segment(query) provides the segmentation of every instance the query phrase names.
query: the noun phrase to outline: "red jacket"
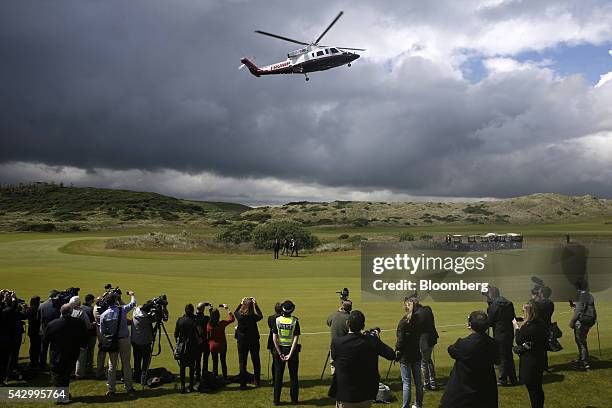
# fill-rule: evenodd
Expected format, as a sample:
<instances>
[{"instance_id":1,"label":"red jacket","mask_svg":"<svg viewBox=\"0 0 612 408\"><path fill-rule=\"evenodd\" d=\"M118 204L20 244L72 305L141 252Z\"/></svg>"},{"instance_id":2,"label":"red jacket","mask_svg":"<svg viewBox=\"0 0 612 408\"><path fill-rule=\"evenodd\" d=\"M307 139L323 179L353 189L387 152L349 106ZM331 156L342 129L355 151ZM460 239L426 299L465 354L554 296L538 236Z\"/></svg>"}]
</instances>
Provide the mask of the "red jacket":
<instances>
[{"instance_id":1,"label":"red jacket","mask_svg":"<svg viewBox=\"0 0 612 408\"><path fill-rule=\"evenodd\" d=\"M211 352L216 352L218 353L227 351L227 343L225 333L225 328L229 325L235 321L234 315L230 310L229 314L229 318L226 320L219 321L216 326L212 326L209 322L207 328L207 333L209 340L209 348Z\"/></svg>"}]
</instances>

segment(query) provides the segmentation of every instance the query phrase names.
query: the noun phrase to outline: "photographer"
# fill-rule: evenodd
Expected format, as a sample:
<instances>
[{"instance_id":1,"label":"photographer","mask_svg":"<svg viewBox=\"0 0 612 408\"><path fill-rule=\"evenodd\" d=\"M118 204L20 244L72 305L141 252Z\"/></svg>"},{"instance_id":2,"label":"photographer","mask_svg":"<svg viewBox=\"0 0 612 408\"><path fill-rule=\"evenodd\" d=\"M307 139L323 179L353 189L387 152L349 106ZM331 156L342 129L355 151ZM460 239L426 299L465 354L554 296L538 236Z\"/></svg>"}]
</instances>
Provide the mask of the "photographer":
<instances>
[{"instance_id":1,"label":"photographer","mask_svg":"<svg viewBox=\"0 0 612 408\"><path fill-rule=\"evenodd\" d=\"M134 359L134 380L143 385L146 385L147 375L147 369L150 364L151 352L154 340L153 335L153 321L150 315L153 305L153 301L147 301L141 306L134 309L132 318L133 320L131 328L131 341Z\"/></svg>"},{"instance_id":2,"label":"photographer","mask_svg":"<svg viewBox=\"0 0 612 408\"><path fill-rule=\"evenodd\" d=\"M21 340L22 333L21 328L22 324L22 320L26 318L25 312L22 305L14 292L10 291L3 291L0 295L0 385L4 385L9 375L17 364L18 352Z\"/></svg>"},{"instance_id":3,"label":"photographer","mask_svg":"<svg viewBox=\"0 0 612 408\"><path fill-rule=\"evenodd\" d=\"M349 315L352 310L352 302L347 299L342 299L340 308L329 316L326 321L327 325L330 329L331 337L331 343L337 337L341 337L347 334L349 329L347 324ZM335 368L333 358L330 358L330 366L331 374L334 375Z\"/></svg>"},{"instance_id":4,"label":"photographer","mask_svg":"<svg viewBox=\"0 0 612 408\"><path fill-rule=\"evenodd\" d=\"M335 362L335 372L331 389L329 394L336 399L336 407L342 408L355 407L369 407L376 398L378 391L380 377L378 369L378 356L382 356L388 360L395 360L395 353L393 349L381 341L379 337L379 332L375 331L365 334L361 333L365 326L365 315L359 311L351 311L347 322L349 330L347 335L334 338L331 345L331 356Z\"/></svg>"},{"instance_id":5,"label":"photographer","mask_svg":"<svg viewBox=\"0 0 612 408\"><path fill-rule=\"evenodd\" d=\"M502 296L498 288L491 286L488 289L487 299L488 305L487 311L489 326L493 328L493 337L498 344L500 362L499 367L498 386L517 385L516 373L512 350L514 338L513 319L516 318L513 303Z\"/></svg>"},{"instance_id":6,"label":"photographer","mask_svg":"<svg viewBox=\"0 0 612 408\"><path fill-rule=\"evenodd\" d=\"M72 317L72 307L68 304L61 306L61 317L50 322L45 329L44 339L50 345L51 353L50 365L53 385L56 387L69 387L70 377L73 371L81 350L86 347L87 335L85 324L82 319ZM66 404L70 402L70 394L57 401L60 404Z\"/></svg>"},{"instance_id":7,"label":"photographer","mask_svg":"<svg viewBox=\"0 0 612 408\"><path fill-rule=\"evenodd\" d=\"M261 365L259 352L260 350L260 337L257 324L264 317L254 297L247 297L242 299L235 312L235 316L238 323L235 333L235 337L237 341L240 371L240 389L243 390L247 389L247 358L250 353L254 371L254 381L256 386L259 386L261 375Z\"/></svg>"},{"instance_id":8,"label":"photographer","mask_svg":"<svg viewBox=\"0 0 612 408\"><path fill-rule=\"evenodd\" d=\"M546 327L544 322L538 318L537 309L535 302L531 301L523 306L524 321L520 326L516 319L513 320L513 325L516 331L516 344L515 351L519 356L519 374L521 382L525 385L528 391L532 408L544 408L544 392L542 386L542 382L546 353Z\"/></svg>"},{"instance_id":9,"label":"photographer","mask_svg":"<svg viewBox=\"0 0 612 408\"><path fill-rule=\"evenodd\" d=\"M90 376L94 374L93 363L94 356L94 352L96 347L97 333L97 322L94 315L94 307L93 303L95 299L94 295L88 293L85 297L85 303L81 305L81 309L89 318L91 323L93 323L91 327L88 331L88 337L86 354L85 361L85 371L86 375Z\"/></svg>"},{"instance_id":10,"label":"photographer","mask_svg":"<svg viewBox=\"0 0 612 408\"><path fill-rule=\"evenodd\" d=\"M421 371L422 371L424 387L430 390L436 390L435 368L432 357L434 348L437 343L439 336L435 326L435 321L432 309L428 306L424 306L420 304L416 295L410 299L414 304L414 317L418 323L420 334L419 345L421 356Z\"/></svg>"},{"instance_id":11,"label":"photographer","mask_svg":"<svg viewBox=\"0 0 612 408\"><path fill-rule=\"evenodd\" d=\"M77 318L83 321L87 330L95 329L95 322L91 321L89 317L81 308L80 297L78 296L73 296L68 303L72 309L72 317ZM76 363L75 374L75 380L83 379L86 373L85 373L87 354L87 349L85 346L81 351L78 359Z\"/></svg>"},{"instance_id":12,"label":"photographer","mask_svg":"<svg viewBox=\"0 0 612 408\"><path fill-rule=\"evenodd\" d=\"M109 305L108 309L101 314L100 319L100 332L104 339L110 336L118 339L118 349L113 351L109 351L109 358L108 377L107 381L108 389L106 395L110 397L114 395L116 390L116 377L117 359L120 357L123 368L123 379L126 391L133 396L135 393L133 386L131 363L131 350L127 320L127 315L136 305L136 300L133 292L129 290L127 293L131 298L130 304L119 306L119 295L115 293L110 294L108 299Z\"/></svg>"},{"instance_id":13,"label":"photographer","mask_svg":"<svg viewBox=\"0 0 612 408\"><path fill-rule=\"evenodd\" d=\"M228 312L228 319L220 321L220 315L219 310L215 308L211 311L210 320L207 326L207 337L213 365L213 373L215 377L218 377L218 361L220 358L223 377L224 381L228 379L226 358L227 350L227 342L225 332L226 327L235 321L235 318L233 314L229 309L227 304L223 304L223 308Z\"/></svg>"},{"instance_id":14,"label":"photographer","mask_svg":"<svg viewBox=\"0 0 612 408\"><path fill-rule=\"evenodd\" d=\"M38 313L40 324L40 335L43 336L47 325L52 321L60 317L60 313L57 298L58 293L56 290L52 290L49 295L49 298L39 306ZM40 362L40 366L43 370L46 368L49 344L43 338L41 343Z\"/></svg>"},{"instance_id":15,"label":"photographer","mask_svg":"<svg viewBox=\"0 0 612 408\"><path fill-rule=\"evenodd\" d=\"M489 321L486 313L482 311L473 311L468 318L468 328L470 332L469 336L458 340L448 347L448 353L455 361L441 403L441 408L491 408L498 407L498 392L496 384L494 364L499 363L499 353L496 341L487 335L487 330L489 326Z\"/></svg>"},{"instance_id":16,"label":"photographer","mask_svg":"<svg viewBox=\"0 0 612 408\"><path fill-rule=\"evenodd\" d=\"M588 333L590 329L597 321L597 315L593 297L588 291L588 285L585 279L580 279L575 284L577 291L576 301L573 305L574 312L569 325L574 331L576 344L577 344L579 355L576 365L577 369L590 369L587 339Z\"/></svg>"},{"instance_id":17,"label":"photographer","mask_svg":"<svg viewBox=\"0 0 612 408\"><path fill-rule=\"evenodd\" d=\"M207 334L207 328L210 317L204 314L207 305L212 310L212 305L206 302L202 302L197 305L196 314L195 313L196 319L199 329L202 334L202 338L196 354L196 363L195 367L196 373L196 381L200 381L200 379L205 377L208 372L208 361L210 352Z\"/></svg>"},{"instance_id":18,"label":"photographer","mask_svg":"<svg viewBox=\"0 0 612 408\"><path fill-rule=\"evenodd\" d=\"M26 312L28 323L28 329L27 334L30 340L29 354L30 360L30 368L35 368L39 366L40 362L41 343L40 326L40 322L38 314L38 309L40 305L40 296L33 296L30 301L30 305Z\"/></svg>"},{"instance_id":19,"label":"photographer","mask_svg":"<svg viewBox=\"0 0 612 408\"><path fill-rule=\"evenodd\" d=\"M189 393L194 391L195 367L195 361L199 344L198 344L202 337L202 333L198 333L199 329L194 312L194 306L188 303L185 307L185 314L177 320L174 335L176 341L175 358L179 361L180 369L181 393ZM189 368L189 387L185 388L186 372Z\"/></svg>"},{"instance_id":20,"label":"photographer","mask_svg":"<svg viewBox=\"0 0 612 408\"><path fill-rule=\"evenodd\" d=\"M421 335L420 331L419 322L415 313L415 307L416 303L412 301L412 298L406 298L404 302L404 315L400 320L397 327L396 336L397 337L396 348L400 363L400 367L403 389L403 399L402 408L410 408L411 394L411 383L414 379L416 394L416 401L413 408L421 408L423 405L423 387L421 377L421 363L420 340Z\"/></svg>"},{"instance_id":21,"label":"photographer","mask_svg":"<svg viewBox=\"0 0 612 408\"><path fill-rule=\"evenodd\" d=\"M282 308L281 303L277 302L274 307L274 314L269 316L268 317L267 321L269 329L269 332L267 344L267 349L272 356L273 356L273 352L275 348L273 340L273 332L276 325L276 320L282 313ZM272 361L272 383L274 383L275 367L275 361L273 357Z\"/></svg>"},{"instance_id":22,"label":"photographer","mask_svg":"<svg viewBox=\"0 0 612 408\"><path fill-rule=\"evenodd\" d=\"M550 334L552 323L552 316L554 313L555 308L553 303L550 298L552 294L552 289L546 286L542 286L538 288L537 292L534 297L535 305L539 319L543 322L547 338L551 335ZM544 369L548 371L548 355L545 349L545 360Z\"/></svg>"},{"instance_id":23,"label":"photographer","mask_svg":"<svg viewBox=\"0 0 612 408\"><path fill-rule=\"evenodd\" d=\"M273 401L274 405L279 405L285 368L285 364L288 365L290 380L290 397L293 405L298 403L299 389L299 381L298 377L300 345L298 343L299 337L301 333L298 318L291 315L295 309L293 302L289 300L285 300L281 305L282 313L276 320L276 324L273 330L273 341L275 349L273 355L275 360L274 367L275 368Z\"/></svg>"}]
</instances>

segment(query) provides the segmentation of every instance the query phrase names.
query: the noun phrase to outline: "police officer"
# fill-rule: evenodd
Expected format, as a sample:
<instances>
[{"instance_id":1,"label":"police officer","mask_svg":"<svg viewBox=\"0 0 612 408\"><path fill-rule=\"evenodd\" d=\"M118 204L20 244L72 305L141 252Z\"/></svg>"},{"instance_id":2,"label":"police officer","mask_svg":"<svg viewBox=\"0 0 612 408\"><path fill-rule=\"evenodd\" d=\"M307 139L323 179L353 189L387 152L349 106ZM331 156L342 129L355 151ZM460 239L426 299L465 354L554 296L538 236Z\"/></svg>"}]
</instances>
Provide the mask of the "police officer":
<instances>
[{"instance_id":1,"label":"police officer","mask_svg":"<svg viewBox=\"0 0 612 408\"><path fill-rule=\"evenodd\" d=\"M299 387L298 376L299 358L300 346L298 340L300 333L300 328L298 318L291 315L296 307L291 300L286 300L281 305L282 309L281 316L277 317L276 322L276 326L273 330L273 339L275 350L274 356L275 362L274 367L275 371L274 380L274 405L280 405L280 397L282 386L285 367L286 363L288 363L290 379L290 396L293 404L298 404L298 399Z\"/></svg>"}]
</instances>

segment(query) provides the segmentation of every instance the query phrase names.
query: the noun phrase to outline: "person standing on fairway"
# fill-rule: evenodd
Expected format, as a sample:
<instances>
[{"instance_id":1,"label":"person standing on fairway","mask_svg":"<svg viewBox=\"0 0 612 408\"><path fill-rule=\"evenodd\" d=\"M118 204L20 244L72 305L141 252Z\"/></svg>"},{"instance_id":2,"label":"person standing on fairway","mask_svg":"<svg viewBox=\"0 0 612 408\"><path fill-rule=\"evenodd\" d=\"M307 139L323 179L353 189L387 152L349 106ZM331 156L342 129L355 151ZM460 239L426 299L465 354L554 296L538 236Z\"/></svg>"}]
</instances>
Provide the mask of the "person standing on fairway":
<instances>
[{"instance_id":1,"label":"person standing on fairway","mask_svg":"<svg viewBox=\"0 0 612 408\"><path fill-rule=\"evenodd\" d=\"M577 345L579 354L578 359L575 363L575 368L585 370L590 368L587 340L588 333L590 329L597 321L597 315L593 297L588 291L588 284L584 278L578 280L575 284L577 291L577 299L573 307L574 312L569 324L570 328L574 329L575 341Z\"/></svg>"},{"instance_id":2,"label":"person standing on fairway","mask_svg":"<svg viewBox=\"0 0 612 408\"><path fill-rule=\"evenodd\" d=\"M274 241L273 245L274 255L274 259L279 259L279 253L281 246L281 244L280 239L276 238Z\"/></svg>"},{"instance_id":3,"label":"person standing on fairway","mask_svg":"<svg viewBox=\"0 0 612 408\"><path fill-rule=\"evenodd\" d=\"M331 338L332 343L336 337L341 337L349 333L348 320L350 313L352 310L352 303L349 299L341 301L340 308L329 316L326 322L327 326L330 328ZM331 374L334 375L335 369L334 362L330 355L330 366ZM331 342L330 344L330 351L331 349Z\"/></svg>"},{"instance_id":4,"label":"person standing on fairway","mask_svg":"<svg viewBox=\"0 0 612 408\"><path fill-rule=\"evenodd\" d=\"M238 323L235 333L235 337L237 341L239 359L240 375L240 389L244 390L247 389L247 358L250 353L254 371L254 384L259 387L261 377L260 346L260 338L257 323L264 317L254 297L247 297L242 299L235 312L235 316Z\"/></svg>"},{"instance_id":5,"label":"person standing on fairway","mask_svg":"<svg viewBox=\"0 0 612 408\"><path fill-rule=\"evenodd\" d=\"M274 405L279 405L283 379L286 364L288 364L290 380L290 396L293 404L298 404L299 386L298 371L300 346L298 342L300 331L299 321L297 317L291 315L296 308L291 300L286 300L281 304L282 312L281 316L276 318L276 326L273 330L273 339L275 350L274 357L275 361L274 366L275 371L274 380Z\"/></svg>"}]
</instances>

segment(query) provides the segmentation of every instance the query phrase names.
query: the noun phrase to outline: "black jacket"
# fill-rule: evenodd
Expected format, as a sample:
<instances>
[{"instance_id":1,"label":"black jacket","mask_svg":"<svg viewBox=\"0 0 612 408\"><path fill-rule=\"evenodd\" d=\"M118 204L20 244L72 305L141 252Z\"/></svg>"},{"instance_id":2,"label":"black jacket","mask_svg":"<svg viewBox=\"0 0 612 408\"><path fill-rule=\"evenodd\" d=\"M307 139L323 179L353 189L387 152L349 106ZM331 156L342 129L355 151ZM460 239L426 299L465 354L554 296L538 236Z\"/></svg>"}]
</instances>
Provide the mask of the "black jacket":
<instances>
[{"instance_id":1,"label":"black jacket","mask_svg":"<svg viewBox=\"0 0 612 408\"><path fill-rule=\"evenodd\" d=\"M594 298L589 292L585 291L577 291L577 300L575 306L574 313L570 322L570 327L574 328L576 321L580 321L584 325L590 327L594 325L597 320L597 315L594 302Z\"/></svg>"},{"instance_id":2,"label":"black jacket","mask_svg":"<svg viewBox=\"0 0 612 408\"><path fill-rule=\"evenodd\" d=\"M187 316L189 315L185 315L177 320L174 335L177 342L187 342L187 348L184 356L181 362L184 364L189 365L195 362L198 350L200 347L202 338L202 334L197 322L195 315Z\"/></svg>"},{"instance_id":3,"label":"black jacket","mask_svg":"<svg viewBox=\"0 0 612 408\"><path fill-rule=\"evenodd\" d=\"M50 358L51 370L55 372L68 372L73 371L80 352L80 348L86 346L88 337L85 322L81 319L68 316L55 319L48 324L45 330L44 340L50 344L51 356Z\"/></svg>"},{"instance_id":4,"label":"black jacket","mask_svg":"<svg viewBox=\"0 0 612 408\"><path fill-rule=\"evenodd\" d=\"M28 323L28 336L40 336L40 321L38 315L38 307L29 307L26 312Z\"/></svg>"},{"instance_id":5,"label":"black jacket","mask_svg":"<svg viewBox=\"0 0 612 408\"><path fill-rule=\"evenodd\" d=\"M267 344L267 349L270 350L274 350L275 348L273 341L273 331L276 327L276 319L281 315L275 314L274 315L270 315L267 320L267 322L269 329L269 334Z\"/></svg>"},{"instance_id":6,"label":"black jacket","mask_svg":"<svg viewBox=\"0 0 612 408\"><path fill-rule=\"evenodd\" d=\"M22 321L26 318L26 314L20 311L19 308L18 303L15 301L7 304L3 303L0 303L0 342L6 342L10 343L15 342L20 342L23 325Z\"/></svg>"},{"instance_id":7,"label":"black jacket","mask_svg":"<svg viewBox=\"0 0 612 408\"><path fill-rule=\"evenodd\" d=\"M547 328L551 326L552 322L552 316L554 312L554 303L549 299L541 299L535 303L539 318L540 318Z\"/></svg>"},{"instance_id":8,"label":"black jacket","mask_svg":"<svg viewBox=\"0 0 612 408\"><path fill-rule=\"evenodd\" d=\"M421 335L416 317L413 315L410 321L407 321L405 317L400 320L397 327L396 334L397 339L395 348L400 352L400 361L405 362L416 362L421 360L420 345L420 339Z\"/></svg>"},{"instance_id":9,"label":"black jacket","mask_svg":"<svg viewBox=\"0 0 612 408\"><path fill-rule=\"evenodd\" d=\"M433 347L437 342L439 336L435 326L435 321L432 309L428 306L417 305L414 314L417 319L420 332L420 349L423 350Z\"/></svg>"},{"instance_id":10,"label":"black jacket","mask_svg":"<svg viewBox=\"0 0 612 408\"><path fill-rule=\"evenodd\" d=\"M234 314L238 323L235 334L235 337L238 342L258 342L260 337L258 329L258 322L263 319L263 315L258 305L255 304L255 314L242 315L240 312L240 304L236 309Z\"/></svg>"},{"instance_id":11,"label":"black jacket","mask_svg":"<svg viewBox=\"0 0 612 408\"><path fill-rule=\"evenodd\" d=\"M207 326L211 318L203 313L196 313L195 316L198 327L198 335L200 335L202 340L200 344L200 348L204 350L204 349L208 350L209 346L208 343Z\"/></svg>"},{"instance_id":12,"label":"black jacket","mask_svg":"<svg viewBox=\"0 0 612 408\"><path fill-rule=\"evenodd\" d=\"M458 339L456 343L448 347L449 355L456 360L450 375L446 390L442 398L441 404L442 408L493 408L498 407L498 396L494 364L499 363L498 347L496 341L484 333L474 333L463 339Z\"/></svg>"},{"instance_id":13,"label":"black jacket","mask_svg":"<svg viewBox=\"0 0 612 408\"><path fill-rule=\"evenodd\" d=\"M350 333L344 336L333 338L331 345L331 356L334 361L335 369L334 379L335 397L336 401L351 402L358 402L376 399L380 377L378 370L378 355L390 360L395 359L395 353L393 349L382 342L378 337L359 333Z\"/></svg>"},{"instance_id":14,"label":"black jacket","mask_svg":"<svg viewBox=\"0 0 612 408\"><path fill-rule=\"evenodd\" d=\"M499 296L492 301L489 305L487 311L489 322L489 326L493 328L493 338L497 341L503 341L511 343L514 337L514 329L512 321L516 317L513 304L512 302L501 296Z\"/></svg>"},{"instance_id":15,"label":"black jacket","mask_svg":"<svg viewBox=\"0 0 612 408\"><path fill-rule=\"evenodd\" d=\"M528 350L519 356L519 373L520 381L525 384L542 383L542 377L546 359L547 326L541 319L536 319L530 322L526 322L520 329L516 330L516 344L521 345L526 342L530 342L532 346L531 350Z\"/></svg>"}]
</instances>

